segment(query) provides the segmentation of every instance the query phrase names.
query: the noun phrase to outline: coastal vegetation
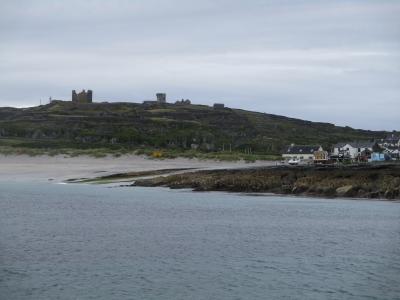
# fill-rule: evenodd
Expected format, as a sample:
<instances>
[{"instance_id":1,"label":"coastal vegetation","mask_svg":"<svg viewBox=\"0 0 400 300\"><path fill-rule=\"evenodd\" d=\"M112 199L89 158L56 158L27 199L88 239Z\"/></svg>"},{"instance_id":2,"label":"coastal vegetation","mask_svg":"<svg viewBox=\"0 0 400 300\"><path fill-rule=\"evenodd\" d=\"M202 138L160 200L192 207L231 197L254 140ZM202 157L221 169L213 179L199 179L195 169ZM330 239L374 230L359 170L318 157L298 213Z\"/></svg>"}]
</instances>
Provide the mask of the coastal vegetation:
<instances>
[{"instance_id":1,"label":"coastal vegetation","mask_svg":"<svg viewBox=\"0 0 400 300\"><path fill-rule=\"evenodd\" d=\"M385 137L387 132L363 130L337 126L332 124L306 121L275 115L229 108L217 109L203 105L161 103L150 105L134 103L98 103L78 104L66 101L54 101L50 104L27 108L0 108L0 154L23 154L34 155L43 154L54 155L61 154L70 156L89 155L96 157L134 153L160 159L178 157L201 158L224 160L236 160L240 159L248 161L278 159L282 149L289 144L319 144L326 148L339 141L348 140L369 140Z\"/></svg>"},{"instance_id":2,"label":"coastal vegetation","mask_svg":"<svg viewBox=\"0 0 400 300\"><path fill-rule=\"evenodd\" d=\"M281 156L272 154L248 154L237 151L227 152L207 151L202 151L190 149L160 149L148 147L131 148L121 147L117 147L113 148L109 147L103 147L99 146L94 148L80 147L73 148L69 147L62 148L57 146L53 147L50 145L46 147L28 146L6 146L3 144L9 144L9 139L0 139L0 155L24 155L33 156L44 155L53 156L60 155L68 157L74 157L84 155L96 158L102 158L107 156L118 157L125 155L144 155L151 159L172 159L180 157L190 159L228 161L235 161L242 160L250 163L259 160L271 161L272 160L279 160Z\"/></svg>"}]
</instances>

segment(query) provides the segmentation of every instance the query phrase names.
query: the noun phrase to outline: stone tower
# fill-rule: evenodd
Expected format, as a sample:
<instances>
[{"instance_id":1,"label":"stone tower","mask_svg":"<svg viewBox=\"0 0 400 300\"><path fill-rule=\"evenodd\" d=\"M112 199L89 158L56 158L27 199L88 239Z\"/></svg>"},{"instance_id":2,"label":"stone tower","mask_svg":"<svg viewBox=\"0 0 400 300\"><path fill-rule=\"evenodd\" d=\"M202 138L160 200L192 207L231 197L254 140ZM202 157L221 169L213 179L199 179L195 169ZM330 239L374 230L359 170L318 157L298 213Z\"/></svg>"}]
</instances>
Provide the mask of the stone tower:
<instances>
[{"instance_id":1,"label":"stone tower","mask_svg":"<svg viewBox=\"0 0 400 300\"><path fill-rule=\"evenodd\" d=\"M87 92L84 90L81 91L83 92L78 93L77 94L75 90L72 90L72 102L75 103L92 103L92 100L93 94L92 90L88 90Z\"/></svg>"},{"instance_id":2,"label":"stone tower","mask_svg":"<svg viewBox=\"0 0 400 300\"><path fill-rule=\"evenodd\" d=\"M166 103L166 94L164 93L158 93L156 94L157 100L157 102L160 103Z\"/></svg>"}]
</instances>

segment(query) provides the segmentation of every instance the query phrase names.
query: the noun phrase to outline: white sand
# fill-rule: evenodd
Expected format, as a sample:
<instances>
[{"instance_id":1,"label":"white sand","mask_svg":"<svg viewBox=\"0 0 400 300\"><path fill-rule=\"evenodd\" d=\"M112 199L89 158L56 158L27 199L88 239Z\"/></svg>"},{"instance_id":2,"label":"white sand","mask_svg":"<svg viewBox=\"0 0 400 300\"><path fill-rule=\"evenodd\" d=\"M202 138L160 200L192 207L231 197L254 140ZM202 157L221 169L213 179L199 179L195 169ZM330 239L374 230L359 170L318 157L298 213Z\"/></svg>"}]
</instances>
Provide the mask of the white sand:
<instances>
[{"instance_id":1,"label":"white sand","mask_svg":"<svg viewBox=\"0 0 400 300\"><path fill-rule=\"evenodd\" d=\"M32 157L24 155L12 155L8 156L0 155L0 181L46 181L61 182L68 179L85 178L92 178L105 175L133 171L140 171L164 169L181 168L211 169L222 168L234 168L258 166L267 166L274 165L277 163L265 161L252 163L246 163L242 161L236 162L222 162L210 160L185 159L183 158L159 160L150 159L143 156L127 155L116 158L111 156L103 158L96 158L84 156L74 157L65 157L60 155L52 157L48 156L36 156Z\"/></svg>"}]
</instances>

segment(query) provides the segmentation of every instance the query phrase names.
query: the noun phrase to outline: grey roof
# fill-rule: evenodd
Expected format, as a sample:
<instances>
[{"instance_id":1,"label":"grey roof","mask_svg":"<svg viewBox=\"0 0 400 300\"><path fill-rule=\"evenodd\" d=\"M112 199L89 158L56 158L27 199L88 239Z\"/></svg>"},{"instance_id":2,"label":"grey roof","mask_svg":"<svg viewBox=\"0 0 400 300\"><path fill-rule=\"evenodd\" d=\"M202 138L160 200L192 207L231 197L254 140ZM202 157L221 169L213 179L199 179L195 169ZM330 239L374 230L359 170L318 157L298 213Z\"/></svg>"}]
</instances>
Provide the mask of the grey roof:
<instances>
[{"instance_id":1,"label":"grey roof","mask_svg":"<svg viewBox=\"0 0 400 300\"><path fill-rule=\"evenodd\" d=\"M384 139L382 139L383 142L390 143L396 143L400 140L400 136L390 135L392 136L388 136Z\"/></svg>"},{"instance_id":2,"label":"grey roof","mask_svg":"<svg viewBox=\"0 0 400 300\"><path fill-rule=\"evenodd\" d=\"M392 151L396 150L400 150L400 147L398 146L385 146L384 149L391 150Z\"/></svg>"},{"instance_id":3,"label":"grey roof","mask_svg":"<svg viewBox=\"0 0 400 300\"><path fill-rule=\"evenodd\" d=\"M318 145L294 145L296 146L291 146L287 147L284 153L285 154L313 154L314 152L319 150L320 146Z\"/></svg>"},{"instance_id":4,"label":"grey roof","mask_svg":"<svg viewBox=\"0 0 400 300\"><path fill-rule=\"evenodd\" d=\"M337 143L332 147L337 148L341 148L347 144L348 144L350 143L341 142L339 143Z\"/></svg>"},{"instance_id":5,"label":"grey roof","mask_svg":"<svg viewBox=\"0 0 400 300\"><path fill-rule=\"evenodd\" d=\"M386 136L386 139L390 139L399 140L400 139L400 135L391 134L391 135Z\"/></svg>"}]
</instances>

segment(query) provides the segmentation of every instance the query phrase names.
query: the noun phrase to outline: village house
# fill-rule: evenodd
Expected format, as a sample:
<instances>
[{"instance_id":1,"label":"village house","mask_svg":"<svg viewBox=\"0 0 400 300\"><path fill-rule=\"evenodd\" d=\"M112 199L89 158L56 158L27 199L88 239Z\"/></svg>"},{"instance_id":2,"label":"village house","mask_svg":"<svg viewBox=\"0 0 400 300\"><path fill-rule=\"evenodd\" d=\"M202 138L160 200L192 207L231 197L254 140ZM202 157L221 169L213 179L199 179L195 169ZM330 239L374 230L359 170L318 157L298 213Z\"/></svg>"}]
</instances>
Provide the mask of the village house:
<instances>
[{"instance_id":1,"label":"village house","mask_svg":"<svg viewBox=\"0 0 400 300\"><path fill-rule=\"evenodd\" d=\"M378 140L377 143L380 147L384 148L389 147L400 147L400 136L396 136L395 134L391 134L391 135L386 137L386 138Z\"/></svg>"},{"instance_id":2,"label":"village house","mask_svg":"<svg viewBox=\"0 0 400 300\"><path fill-rule=\"evenodd\" d=\"M400 160L400 148L396 148L398 149L393 149L391 153L390 151L390 155L392 159L396 160Z\"/></svg>"},{"instance_id":3,"label":"village house","mask_svg":"<svg viewBox=\"0 0 400 300\"><path fill-rule=\"evenodd\" d=\"M295 145L291 144L293 145L287 147L283 153L281 157L285 160L292 160L309 161L313 161L315 157L315 152L319 151L323 151L323 148L319 145Z\"/></svg>"},{"instance_id":4,"label":"village house","mask_svg":"<svg viewBox=\"0 0 400 300\"><path fill-rule=\"evenodd\" d=\"M386 154L385 153L373 152L371 156L371 160L372 162L376 162L388 160L391 158Z\"/></svg>"},{"instance_id":5,"label":"village house","mask_svg":"<svg viewBox=\"0 0 400 300\"><path fill-rule=\"evenodd\" d=\"M382 149L382 153L383 153L388 157L391 159L398 160L400 159L400 136L397 136L393 134L390 134L392 135L386 137L386 138L378 140L377 143Z\"/></svg>"},{"instance_id":6,"label":"village house","mask_svg":"<svg viewBox=\"0 0 400 300\"><path fill-rule=\"evenodd\" d=\"M320 150L314 152L314 157L313 159L315 164L325 164L329 163L330 159L328 151Z\"/></svg>"},{"instance_id":7,"label":"village house","mask_svg":"<svg viewBox=\"0 0 400 300\"><path fill-rule=\"evenodd\" d=\"M375 142L365 141L359 141L355 142L350 142L338 143L334 145L333 150L332 156L335 157L347 159L354 159L352 160L358 159L362 157L366 159L369 159L374 149L377 145Z\"/></svg>"},{"instance_id":8,"label":"village house","mask_svg":"<svg viewBox=\"0 0 400 300\"><path fill-rule=\"evenodd\" d=\"M400 158L400 146L382 146L383 150L382 153L383 153L389 157L394 160L399 160Z\"/></svg>"}]
</instances>

